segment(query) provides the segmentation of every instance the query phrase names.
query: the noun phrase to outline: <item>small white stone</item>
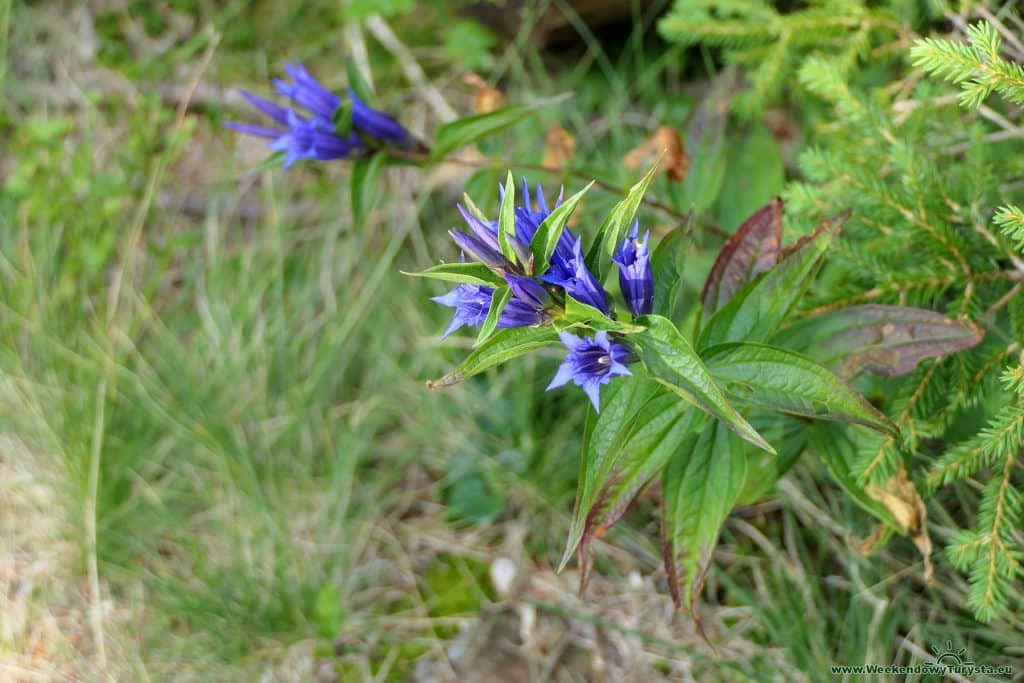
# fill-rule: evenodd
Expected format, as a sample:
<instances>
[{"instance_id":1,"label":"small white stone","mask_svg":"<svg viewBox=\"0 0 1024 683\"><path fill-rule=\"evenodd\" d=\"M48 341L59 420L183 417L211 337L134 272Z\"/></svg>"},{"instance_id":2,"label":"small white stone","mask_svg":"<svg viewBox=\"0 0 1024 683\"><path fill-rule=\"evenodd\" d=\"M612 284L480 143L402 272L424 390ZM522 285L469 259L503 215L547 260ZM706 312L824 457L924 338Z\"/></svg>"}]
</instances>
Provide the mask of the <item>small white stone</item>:
<instances>
[{"instance_id":1,"label":"small white stone","mask_svg":"<svg viewBox=\"0 0 1024 683\"><path fill-rule=\"evenodd\" d=\"M636 570L631 570L628 575L628 582L631 587L637 589L643 588L643 579L640 573Z\"/></svg>"},{"instance_id":2,"label":"small white stone","mask_svg":"<svg viewBox=\"0 0 1024 683\"><path fill-rule=\"evenodd\" d=\"M499 596L505 597L510 591L517 572L516 564L511 559L503 557L498 557L492 563L490 567L490 577L493 585Z\"/></svg>"}]
</instances>

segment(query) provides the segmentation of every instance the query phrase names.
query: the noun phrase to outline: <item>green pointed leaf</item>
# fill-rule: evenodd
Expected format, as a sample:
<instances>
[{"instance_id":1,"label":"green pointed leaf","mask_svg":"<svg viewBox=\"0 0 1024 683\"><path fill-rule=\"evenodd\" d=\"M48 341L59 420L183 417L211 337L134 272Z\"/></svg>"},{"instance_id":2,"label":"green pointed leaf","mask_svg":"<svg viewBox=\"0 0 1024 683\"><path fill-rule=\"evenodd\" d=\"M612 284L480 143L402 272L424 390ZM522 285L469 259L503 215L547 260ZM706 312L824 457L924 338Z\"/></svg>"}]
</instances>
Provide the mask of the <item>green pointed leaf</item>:
<instances>
[{"instance_id":1,"label":"green pointed leaf","mask_svg":"<svg viewBox=\"0 0 1024 683\"><path fill-rule=\"evenodd\" d=\"M750 342L724 344L712 347L702 355L712 374L725 388L731 398L764 409L812 418L858 424L898 437L898 430L895 425L857 392L825 367L797 353L781 348Z\"/></svg>"},{"instance_id":2,"label":"green pointed leaf","mask_svg":"<svg viewBox=\"0 0 1024 683\"><path fill-rule=\"evenodd\" d=\"M696 620L695 606L711 563L712 553L726 519L745 484L747 475L747 461L741 441L719 421L710 421L697 436L688 438L677 455L668 462L663 479L664 517L663 521L664 553L670 592L677 607L687 606Z\"/></svg>"},{"instance_id":3,"label":"green pointed leaf","mask_svg":"<svg viewBox=\"0 0 1024 683\"><path fill-rule=\"evenodd\" d=\"M712 315L701 333L698 348L704 349L717 344L734 341L767 341L779 327L791 309L809 287L823 260L825 253L848 216L823 222L813 233L797 242L777 265L749 284Z\"/></svg>"},{"instance_id":4,"label":"green pointed leaf","mask_svg":"<svg viewBox=\"0 0 1024 683\"><path fill-rule=\"evenodd\" d=\"M653 312L673 320L679 291L682 281L681 272L685 240L689 233L689 224L678 227L661 239L651 256L651 266L655 288Z\"/></svg>"},{"instance_id":5,"label":"green pointed leaf","mask_svg":"<svg viewBox=\"0 0 1024 683\"><path fill-rule=\"evenodd\" d=\"M376 108L378 103L375 95L369 84L364 78L354 61L349 58L346 62L346 69L348 80L348 87L352 89L360 100L368 106Z\"/></svg>"},{"instance_id":6,"label":"green pointed leaf","mask_svg":"<svg viewBox=\"0 0 1024 683\"><path fill-rule=\"evenodd\" d=\"M516 253L513 247L512 240L516 238L515 225L515 186L511 172L508 172L504 188L504 195L499 209L498 230L498 239L501 252L510 263L517 263Z\"/></svg>"},{"instance_id":7,"label":"green pointed leaf","mask_svg":"<svg viewBox=\"0 0 1024 683\"><path fill-rule=\"evenodd\" d=\"M484 343L494 332L497 328L501 313L512 297L511 289L507 286L495 290L492 296L491 302L486 319L481 326L480 331L473 347L478 347Z\"/></svg>"},{"instance_id":8,"label":"green pointed leaf","mask_svg":"<svg viewBox=\"0 0 1024 683\"><path fill-rule=\"evenodd\" d=\"M598 413L588 412L583 445L574 516L565 552L558 571L562 570L576 549L584 532L585 522L617 453L617 448L635 420L641 407L658 389L658 385L639 373L633 375L617 378L602 389L602 410Z\"/></svg>"},{"instance_id":9,"label":"green pointed leaf","mask_svg":"<svg viewBox=\"0 0 1024 683\"><path fill-rule=\"evenodd\" d=\"M724 393L701 359L671 321L661 316L650 315L638 318L637 323L647 326L647 330L629 337L638 347L643 362L652 377L711 415L723 421L741 437L759 448L774 453L774 449L763 438L739 413L726 398Z\"/></svg>"},{"instance_id":10,"label":"green pointed leaf","mask_svg":"<svg viewBox=\"0 0 1024 683\"><path fill-rule=\"evenodd\" d=\"M377 186L380 176L385 166L388 156L385 152L380 152L367 159L358 159L353 162L351 181L351 200L354 225L361 225L364 221L367 214L372 208L374 201L378 195Z\"/></svg>"},{"instance_id":11,"label":"green pointed leaf","mask_svg":"<svg viewBox=\"0 0 1024 683\"><path fill-rule=\"evenodd\" d=\"M500 277L484 264L472 262L466 263L443 263L419 272L403 272L404 275L415 277L429 278L453 282L495 287L499 287L506 284Z\"/></svg>"},{"instance_id":12,"label":"green pointed leaf","mask_svg":"<svg viewBox=\"0 0 1024 683\"><path fill-rule=\"evenodd\" d=\"M645 404L624 434L619 434L607 462L606 471L595 483L597 495L586 517L578 548L584 573L580 578L585 582L588 563L586 557L590 540L595 536L600 537L616 524L643 489L661 474L671 457L679 452L680 446L691 432L699 432L708 419L707 415L671 392L661 390Z\"/></svg>"},{"instance_id":13,"label":"green pointed leaf","mask_svg":"<svg viewBox=\"0 0 1024 683\"><path fill-rule=\"evenodd\" d=\"M675 206L692 211L697 215L703 215L707 209L711 208L721 193L726 173L726 130L728 118L727 100L735 78L734 74L727 72L716 78L711 90L696 109L687 127L685 135L685 147L692 160L682 184L672 183L669 188Z\"/></svg>"},{"instance_id":14,"label":"green pointed leaf","mask_svg":"<svg viewBox=\"0 0 1024 683\"><path fill-rule=\"evenodd\" d=\"M479 220L485 223L488 223L490 219L485 215L483 211L479 208L468 194L463 193L463 201L465 206L469 213Z\"/></svg>"},{"instance_id":15,"label":"green pointed leaf","mask_svg":"<svg viewBox=\"0 0 1024 683\"><path fill-rule=\"evenodd\" d=\"M335 132L339 137L346 138L353 132L353 108L352 101L348 99L344 99L335 111L332 117L332 121L335 127Z\"/></svg>"},{"instance_id":16,"label":"green pointed leaf","mask_svg":"<svg viewBox=\"0 0 1024 683\"><path fill-rule=\"evenodd\" d=\"M501 131L517 123L540 108L550 103L551 100L528 105L522 104L500 108L490 112L468 116L454 120L445 124L438 129L431 153L432 159L441 159L458 149Z\"/></svg>"},{"instance_id":17,"label":"green pointed leaf","mask_svg":"<svg viewBox=\"0 0 1024 683\"><path fill-rule=\"evenodd\" d=\"M626 196L614 206L599 229L595 239L585 258L586 266L596 275L599 282L603 280L615 250L629 231L647 189L654 178L657 166L651 167L643 177L627 191Z\"/></svg>"},{"instance_id":18,"label":"green pointed leaf","mask_svg":"<svg viewBox=\"0 0 1024 683\"><path fill-rule=\"evenodd\" d=\"M771 130L762 122L758 121L752 125L749 131L736 143L731 144L721 189L715 209L718 225L731 233L740 223L782 191L785 178L784 164L780 147Z\"/></svg>"},{"instance_id":19,"label":"green pointed leaf","mask_svg":"<svg viewBox=\"0 0 1024 683\"><path fill-rule=\"evenodd\" d=\"M534 258L534 272L541 275L546 271L559 240L569 219L585 193L594 185L592 180L587 186L566 200L549 214L541 224L532 239L530 245Z\"/></svg>"},{"instance_id":20,"label":"green pointed leaf","mask_svg":"<svg viewBox=\"0 0 1024 683\"><path fill-rule=\"evenodd\" d=\"M561 343L555 330L549 325L497 330L490 338L471 352L460 365L440 379L427 382L429 387L433 389L448 387L463 381L485 370L542 347L557 345Z\"/></svg>"},{"instance_id":21,"label":"green pointed leaf","mask_svg":"<svg viewBox=\"0 0 1024 683\"><path fill-rule=\"evenodd\" d=\"M567 294L565 300L565 314L555 321L561 329L575 325L583 325L595 330L601 330L616 331L625 334L633 334L646 329L642 326L611 319L600 310L588 304L579 301Z\"/></svg>"},{"instance_id":22,"label":"green pointed leaf","mask_svg":"<svg viewBox=\"0 0 1024 683\"><path fill-rule=\"evenodd\" d=\"M853 472L852 467L857 457L857 446L849 434L849 430L839 425L830 425L826 423L810 423L806 429L809 445L824 463L836 481L851 498L862 508L894 529L900 529L899 523L887 508L868 494L865 485L861 483Z\"/></svg>"}]
</instances>

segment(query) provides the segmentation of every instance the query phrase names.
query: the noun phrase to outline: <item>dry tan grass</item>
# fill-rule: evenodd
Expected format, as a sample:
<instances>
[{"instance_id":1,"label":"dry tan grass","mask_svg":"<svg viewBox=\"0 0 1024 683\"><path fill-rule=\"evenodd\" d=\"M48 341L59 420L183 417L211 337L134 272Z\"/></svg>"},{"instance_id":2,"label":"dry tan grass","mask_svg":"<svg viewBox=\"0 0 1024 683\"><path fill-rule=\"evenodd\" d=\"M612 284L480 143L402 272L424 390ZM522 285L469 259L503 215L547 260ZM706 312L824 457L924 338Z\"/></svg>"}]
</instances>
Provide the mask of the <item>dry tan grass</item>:
<instances>
[{"instance_id":1,"label":"dry tan grass","mask_svg":"<svg viewBox=\"0 0 1024 683\"><path fill-rule=\"evenodd\" d=\"M106 667L98 655L90 621L93 602L83 568L80 547L73 539L64 515L66 507L58 503L56 480L47 478L47 459L32 452L15 439L0 439L0 612L0 682L139 680L133 677L143 672L138 643L131 627L143 614L140 606L110 599L104 585L100 602L108 659Z\"/></svg>"}]
</instances>

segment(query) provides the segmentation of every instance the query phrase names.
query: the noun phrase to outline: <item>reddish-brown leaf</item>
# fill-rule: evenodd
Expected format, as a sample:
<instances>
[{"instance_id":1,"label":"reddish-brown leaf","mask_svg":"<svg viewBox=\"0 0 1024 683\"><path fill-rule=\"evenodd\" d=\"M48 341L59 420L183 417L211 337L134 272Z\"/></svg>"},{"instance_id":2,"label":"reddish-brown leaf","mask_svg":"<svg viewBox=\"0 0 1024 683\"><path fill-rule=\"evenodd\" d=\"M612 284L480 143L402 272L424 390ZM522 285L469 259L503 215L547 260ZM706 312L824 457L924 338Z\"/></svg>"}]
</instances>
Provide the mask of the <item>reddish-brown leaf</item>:
<instances>
[{"instance_id":1,"label":"reddish-brown leaf","mask_svg":"<svg viewBox=\"0 0 1024 683\"><path fill-rule=\"evenodd\" d=\"M871 304L842 308L805 321L786 332L787 336L803 336L814 340L810 354L826 363L835 363L841 376L848 379L862 372L885 376L896 376L909 373L925 358L939 358L976 345L982 341L984 333L981 327L971 321L954 321L937 312L924 309L890 305Z\"/></svg>"},{"instance_id":2,"label":"reddish-brown leaf","mask_svg":"<svg viewBox=\"0 0 1024 683\"><path fill-rule=\"evenodd\" d=\"M780 257L783 231L783 201L776 198L748 218L738 230L728 240L719 253L706 281L702 295L705 315L710 315L723 306L748 283L761 273L765 272L777 264Z\"/></svg>"}]
</instances>

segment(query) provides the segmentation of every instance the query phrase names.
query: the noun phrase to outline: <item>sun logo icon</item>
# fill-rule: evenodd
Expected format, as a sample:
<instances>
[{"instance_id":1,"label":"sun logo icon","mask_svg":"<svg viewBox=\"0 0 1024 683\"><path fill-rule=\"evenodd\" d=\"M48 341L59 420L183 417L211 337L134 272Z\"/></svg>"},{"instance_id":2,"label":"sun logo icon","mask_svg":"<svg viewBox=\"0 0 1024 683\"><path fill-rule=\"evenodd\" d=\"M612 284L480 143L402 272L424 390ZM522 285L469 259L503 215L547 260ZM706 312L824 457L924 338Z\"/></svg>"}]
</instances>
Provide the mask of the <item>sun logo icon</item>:
<instances>
[{"instance_id":1,"label":"sun logo icon","mask_svg":"<svg viewBox=\"0 0 1024 683\"><path fill-rule=\"evenodd\" d=\"M964 660L964 656L967 652L967 648L961 648L958 650L953 650L953 645L951 640L947 640L943 648L932 644L931 649L935 656L935 664L952 668L955 667L972 666L973 662Z\"/></svg>"}]
</instances>

